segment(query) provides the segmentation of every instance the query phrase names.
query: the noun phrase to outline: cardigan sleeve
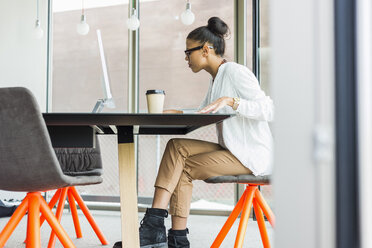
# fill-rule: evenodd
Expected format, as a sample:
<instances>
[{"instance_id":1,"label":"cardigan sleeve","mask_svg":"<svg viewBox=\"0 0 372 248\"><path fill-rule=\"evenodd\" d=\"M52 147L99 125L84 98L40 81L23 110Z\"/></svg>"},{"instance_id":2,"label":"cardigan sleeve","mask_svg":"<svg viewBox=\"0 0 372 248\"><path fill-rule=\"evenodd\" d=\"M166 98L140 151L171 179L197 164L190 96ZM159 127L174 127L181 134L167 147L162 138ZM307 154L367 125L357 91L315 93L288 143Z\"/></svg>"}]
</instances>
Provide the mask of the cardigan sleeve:
<instances>
[{"instance_id":1,"label":"cardigan sleeve","mask_svg":"<svg viewBox=\"0 0 372 248\"><path fill-rule=\"evenodd\" d=\"M231 79L238 97L240 98L240 103L236 111L238 115L240 115L250 119L261 121L272 121L274 116L274 107L273 102L270 97L265 95L265 94L261 89L257 79L254 75L247 67L240 66L234 70L230 71L230 77Z\"/></svg>"}]
</instances>

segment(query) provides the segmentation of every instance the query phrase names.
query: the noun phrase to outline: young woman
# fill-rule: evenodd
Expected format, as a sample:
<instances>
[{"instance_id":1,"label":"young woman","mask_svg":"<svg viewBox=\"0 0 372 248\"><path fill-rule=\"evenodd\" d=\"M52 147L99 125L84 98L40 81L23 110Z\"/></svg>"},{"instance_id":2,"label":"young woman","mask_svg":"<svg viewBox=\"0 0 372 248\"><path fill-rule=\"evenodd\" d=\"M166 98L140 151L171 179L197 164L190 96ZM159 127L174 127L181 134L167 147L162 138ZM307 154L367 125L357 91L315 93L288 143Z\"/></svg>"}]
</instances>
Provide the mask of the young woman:
<instances>
[{"instance_id":1,"label":"young woman","mask_svg":"<svg viewBox=\"0 0 372 248\"><path fill-rule=\"evenodd\" d=\"M223 57L225 49L225 37L229 31L228 27L219 17L213 17L208 20L208 25L197 28L187 35L185 57L191 70L196 73L205 69L211 76L210 86L205 98L201 104L198 113L221 113L236 114L236 116L228 119L217 125L218 143L189 139L171 139L168 143L164 152L155 184L155 192L152 207L147 210L140 227L140 244L142 248L158 247L167 246L167 237L163 219L168 216L167 208L169 203L169 213L172 217L172 227L168 232L168 247L186 248L190 246L187 236L187 218L189 214L192 192L192 180L203 180L214 176L247 174L266 175L271 173L271 166L272 138L268 123L273 117L273 104L270 98L265 95L253 73L248 68L233 62L227 62ZM169 110L165 113L182 113L182 111ZM121 247L120 241L118 243L113 247Z\"/></svg>"}]
</instances>

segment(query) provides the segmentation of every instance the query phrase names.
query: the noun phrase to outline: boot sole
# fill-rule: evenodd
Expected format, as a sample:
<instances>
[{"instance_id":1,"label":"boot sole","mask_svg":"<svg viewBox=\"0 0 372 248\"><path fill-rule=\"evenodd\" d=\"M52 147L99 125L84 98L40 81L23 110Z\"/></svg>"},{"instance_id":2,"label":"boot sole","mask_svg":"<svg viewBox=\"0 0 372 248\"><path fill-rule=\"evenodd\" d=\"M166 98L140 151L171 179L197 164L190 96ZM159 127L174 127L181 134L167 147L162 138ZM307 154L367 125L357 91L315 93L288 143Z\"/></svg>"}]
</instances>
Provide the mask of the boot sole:
<instances>
[{"instance_id":1,"label":"boot sole","mask_svg":"<svg viewBox=\"0 0 372 248\"><path fill-rule=\"evenodd\" d=\"M163 243L153 244L142 246L139 247L141 248L167 248L168 246L167 247L167 242Z\"/></svg>"}]
</instances>

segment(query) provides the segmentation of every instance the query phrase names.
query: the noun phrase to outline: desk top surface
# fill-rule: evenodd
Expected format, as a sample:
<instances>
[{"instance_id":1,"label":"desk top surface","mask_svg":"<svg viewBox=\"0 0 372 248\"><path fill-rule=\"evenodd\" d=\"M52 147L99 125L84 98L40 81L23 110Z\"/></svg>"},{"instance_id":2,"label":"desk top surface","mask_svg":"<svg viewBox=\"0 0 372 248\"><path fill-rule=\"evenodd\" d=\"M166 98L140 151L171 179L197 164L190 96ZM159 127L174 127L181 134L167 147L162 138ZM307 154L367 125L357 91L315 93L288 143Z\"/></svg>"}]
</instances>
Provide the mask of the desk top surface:
<instances>
[{"instance_id":1,"label":"desk top surface","mask_svg":"<svg viewBox=\"0 0 372 248\"><path fill-rule=\"evenodd\" d=\"M92 113L44 113L43 116L45 121L48 126L87 126L85 125L107 126L111 125L116 126L154 126L152 127L170 126L174 127L179 126L181 127L202 126L220 122L227 118L228 118L234 115L222 114L144 114L142 113L138 114L116 113L98 113L100 114Z\"/></svg>"}]
</instances>

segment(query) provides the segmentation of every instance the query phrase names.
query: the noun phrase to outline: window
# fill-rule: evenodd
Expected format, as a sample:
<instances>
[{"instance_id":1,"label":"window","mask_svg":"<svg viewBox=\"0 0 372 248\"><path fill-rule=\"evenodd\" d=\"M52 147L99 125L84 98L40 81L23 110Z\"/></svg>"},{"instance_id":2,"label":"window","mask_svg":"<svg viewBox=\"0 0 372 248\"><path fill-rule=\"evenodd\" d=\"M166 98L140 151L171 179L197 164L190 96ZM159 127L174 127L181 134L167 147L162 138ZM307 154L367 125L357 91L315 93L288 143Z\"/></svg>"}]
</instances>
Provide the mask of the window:
<instances>
[{"instance_id":1,"label":"window","mask_svg":"<svg viewBox=\"0 0 372 248\"><path fill-rule=\"evenodd\" d=\"M141 112L147 112L145 93L147 89L162 89L166 91L165 109L194 109L198 107L208 90L210 75L204 71L195 74L189 69L185 58L186 38L189 32L198 27L207 25L209 17L217 16L226 22L231 31L231 36L226 42L226 49L225 56L228 61L234 61L234 2L209 0L192 2L192 9L196 18L194 23L189 26L183 25L180 20L180 15L185 8L186 1L161 0L141 3L140 8L141 25L140 30L140 51L139 108ZM138 181L138 191L141 198L153 197L155 177L166 144L169 139L177 136L139 136ZM234 205L234 185L221 184L213 185L198 181L194 181L192 208L219 208L226 209L227 205ZM195 131L188 135L177 137L200 139L213 142L217 142L215 126L209 126Z\"/></svg>"}]
</instances>

